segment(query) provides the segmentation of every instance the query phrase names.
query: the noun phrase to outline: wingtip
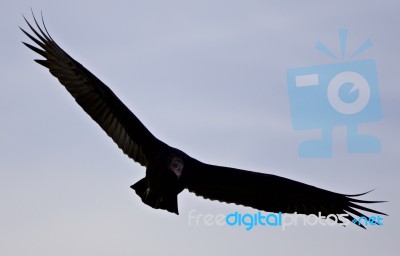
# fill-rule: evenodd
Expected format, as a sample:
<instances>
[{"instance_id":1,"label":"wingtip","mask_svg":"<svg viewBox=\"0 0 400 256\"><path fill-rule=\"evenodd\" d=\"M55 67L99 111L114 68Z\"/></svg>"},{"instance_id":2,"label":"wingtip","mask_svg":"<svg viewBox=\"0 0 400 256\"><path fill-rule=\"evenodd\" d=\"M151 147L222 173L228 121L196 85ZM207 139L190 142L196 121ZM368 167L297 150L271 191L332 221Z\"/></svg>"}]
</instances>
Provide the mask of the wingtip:
<instances>
[{"instance_id":1,"label":"wingtip","mask_svg":"<svg viewBox=\"0 0 400 256\"><path fill-rule=\"evenodd\" d=\"M371 189L373 190L370 190L366 192L358 194L349 195L345 195L345 196L350 197L356 197L360 196L365 195L373 191L375 191L375 189Z\"/></svg>"},{"instance_id":2,"label":"wingtip","mask_svg":"<svg viewBox=\"0 0 400 256\"><path fill-rule=\"evenodd\" d=\"M47 68L48 68L48 61L46 60L35 59L34 61L39 64Z\"/></svg>"},{"instance_id":3,"label":"wingtip","mask_svg":"<svg viewBox=\"0 0 400 256\"><path fill-rule=\"evenodd\" d=\"M22 16L25 21L27 22L27 19L23 13L21 13Z\"/></svg>"}]
</instances>

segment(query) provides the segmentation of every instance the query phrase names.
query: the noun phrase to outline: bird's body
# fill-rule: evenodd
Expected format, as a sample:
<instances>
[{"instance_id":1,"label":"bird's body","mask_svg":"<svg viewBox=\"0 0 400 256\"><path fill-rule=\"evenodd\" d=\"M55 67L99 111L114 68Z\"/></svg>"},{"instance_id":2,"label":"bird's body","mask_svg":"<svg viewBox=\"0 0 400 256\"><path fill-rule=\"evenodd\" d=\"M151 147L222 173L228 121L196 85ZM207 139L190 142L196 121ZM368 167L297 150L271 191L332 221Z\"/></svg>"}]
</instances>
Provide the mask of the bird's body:
<instances>
[{"instance_id":1,"label":"bird's body","mask_svg":"<svg viewBox=\"0 0 400 256\"><path fill-rule=\"evenodd\" d=\"M157 139L140 121L118 98L109 88L84 67L59 47L51 37L43 23L44 30L40 27L35 19L38 31L26 21L28 25L36 37L22 30L38 47L23 43L28 47L45 58L45 60L35 60L40 64L46 67L60 82L89 116L107 133L125 154L146 168L146 176L135 184L131 186L139 196L145 204L157 209L162 209L178 214L178 206L177 195L185 189L207 199L238 204L270 212L313 214L325 216L349 213L355 216L366 217L359 210L379 214L383 213L359 205L358 203L380 203L376 201L366 201L353 198L364 194L354 195L347 195L336 193L278 176L206 164L199 161L180 150L172 147ZM356 220L349 214L346 218L351 221Z\"/></svg>"},{"instance_id":2,"label":"bird's body","mask_svg":"<svg viewBox=\"0 0 400 256\"><path fill-rule=\"evenodd\" d=\"M192 159L182 152L176 149L170 148L164 152L160 152L154 159L150 160L146 170L146 177L131 186L141 198L143 202L156 209L160 208L178 214L178 207L177 196L185 187L184 180L186 169L190 169L190 163L192 163Z\"/></svg>"}]
</instances>

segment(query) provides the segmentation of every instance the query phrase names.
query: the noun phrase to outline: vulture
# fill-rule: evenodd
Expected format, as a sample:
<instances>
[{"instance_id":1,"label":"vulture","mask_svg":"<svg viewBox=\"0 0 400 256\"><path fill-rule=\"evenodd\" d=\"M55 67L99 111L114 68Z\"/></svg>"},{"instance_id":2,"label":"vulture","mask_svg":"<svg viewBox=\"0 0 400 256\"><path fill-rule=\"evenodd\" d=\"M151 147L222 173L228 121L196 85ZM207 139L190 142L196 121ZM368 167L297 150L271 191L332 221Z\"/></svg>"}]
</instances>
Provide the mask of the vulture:
<instances>
[{"instance_id":1,"label":"vulture","mask_svg":"<svg viewBox=\"0 0 400 256\"><path fill-rule=\"evenodd\" d=\"M344 215L349 221L356 223L357 218L369 218L359 211L385 215L387 214L359 205L363 204L380 203L385 201L368 201L355 198L369 192L353 195L340 194L279 176L227 167L206 164L188 155L179 149L170 146L155 137L113 92L113 91L82 65L65 52L51 37L42 18L42 27L32 13L36 28L23 16L32 34L21 28L22 32L37 45L22 43L45 59L34 60L39 64L47 68L59 81L88 115L96 122L127 156L147 169L144 177L131 187L144 203L155 209L163 209L179 215L177 195L185 189L197 195L207 199L251 207L261 211L277 213L295 213L308 215L313 214L323 216L335 216Z\"/></svg>"}]
</instances>

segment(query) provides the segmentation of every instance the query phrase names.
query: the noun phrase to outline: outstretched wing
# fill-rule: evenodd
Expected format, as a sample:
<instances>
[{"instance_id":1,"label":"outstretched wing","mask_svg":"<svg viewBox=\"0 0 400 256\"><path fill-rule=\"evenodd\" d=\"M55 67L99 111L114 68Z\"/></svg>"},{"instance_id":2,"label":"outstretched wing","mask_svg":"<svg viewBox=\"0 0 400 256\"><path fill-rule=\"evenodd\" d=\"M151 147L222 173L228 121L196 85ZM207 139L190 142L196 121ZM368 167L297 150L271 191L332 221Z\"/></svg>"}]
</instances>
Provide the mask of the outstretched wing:
<instances>
[{"instance_id":1,"label":"outstretched wing","mask_svg":"<svg viewBox=\"0 0 400 256\"><path fill-rule=\"evenodd\" d=\"M311 214L326 216L334 214L337 218L339 214L353 214L357 217L364 217L368 219L365 215L359 212L359 210L366 211L372 213L386 215L384 213L358 205L358 203L368 204L373 203L379 203L382 201L367 201L355 199L354 197L366 194L352 195L346 195L332 192L299 182L285 178L273 175L247 171L232 168L209 165L201 163L197 163L189 170L185 174L185 184L188 190L207 199L247 206L263 211L288 213ZM356 220L350 215L346 217L351 221Z\"/></svg>"},{"instance_id":2,"label":"outstretched wing","mask_svg":"<svg viewBox=\"0 0 400 256\"><path fill-rule=\"evenodd\" d=\"M124 153L137 162L146 167L153 152L166 145L153 136L134 114L128 109L108 87L84 67L67 54L64 50L60 48L50 36L43 22L43 29L33 17L37 27L37 30L23 17L36 37L28 33L21 28L24 34L30 38L37 46L23 43L29 48L44 57L46 60L34 60L38 63L49 69L50 73L55 76L74 98L76 101L91 118L97 122L100 126L113 140Z\"/></svg>"}]
</instances>

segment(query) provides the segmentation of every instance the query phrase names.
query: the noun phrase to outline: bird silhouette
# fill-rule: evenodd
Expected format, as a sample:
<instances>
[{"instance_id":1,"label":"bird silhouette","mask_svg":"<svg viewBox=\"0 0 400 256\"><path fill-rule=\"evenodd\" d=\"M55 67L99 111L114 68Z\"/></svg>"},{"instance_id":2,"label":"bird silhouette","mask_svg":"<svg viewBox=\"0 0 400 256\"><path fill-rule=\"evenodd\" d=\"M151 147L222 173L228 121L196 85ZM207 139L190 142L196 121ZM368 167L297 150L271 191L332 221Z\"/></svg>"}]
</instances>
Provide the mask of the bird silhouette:
<instances>
[{"instance_id":1,"label":"bird silhouette","mask_svg":"<svg viewBox=\"0 0 400 256\"><path fill-rule=\"evenodd\" d=\"M367 201L354 198L366 194L347 195L333 192L275 175L255 172L226 167L207 164L199 161L180 150L172 147L156 138L107 86L83 66L64 51L52 38L48 32L42 17L41 27L32 13L36 28L31 25L24 16L25 21L34 34L30 34L21 28L22 32L34 42L36 46L23 42L28 48L45 58L35 61L49 70L51 74L55 76L87 114L98 124L126 155L146 168L146 176L131 187L144 203L156 209L162 209L178 214L178 206L177 195L185 189L207 199L236 204L254 208L262 211L287 213L310 214L325 216L332 215L337 216L345 214L345 218L354 223L359 217L369 218L359 211L385 215L387 214L359 205L360 204L380 203L384 201Z\"/></svg>"}]
</instances>

